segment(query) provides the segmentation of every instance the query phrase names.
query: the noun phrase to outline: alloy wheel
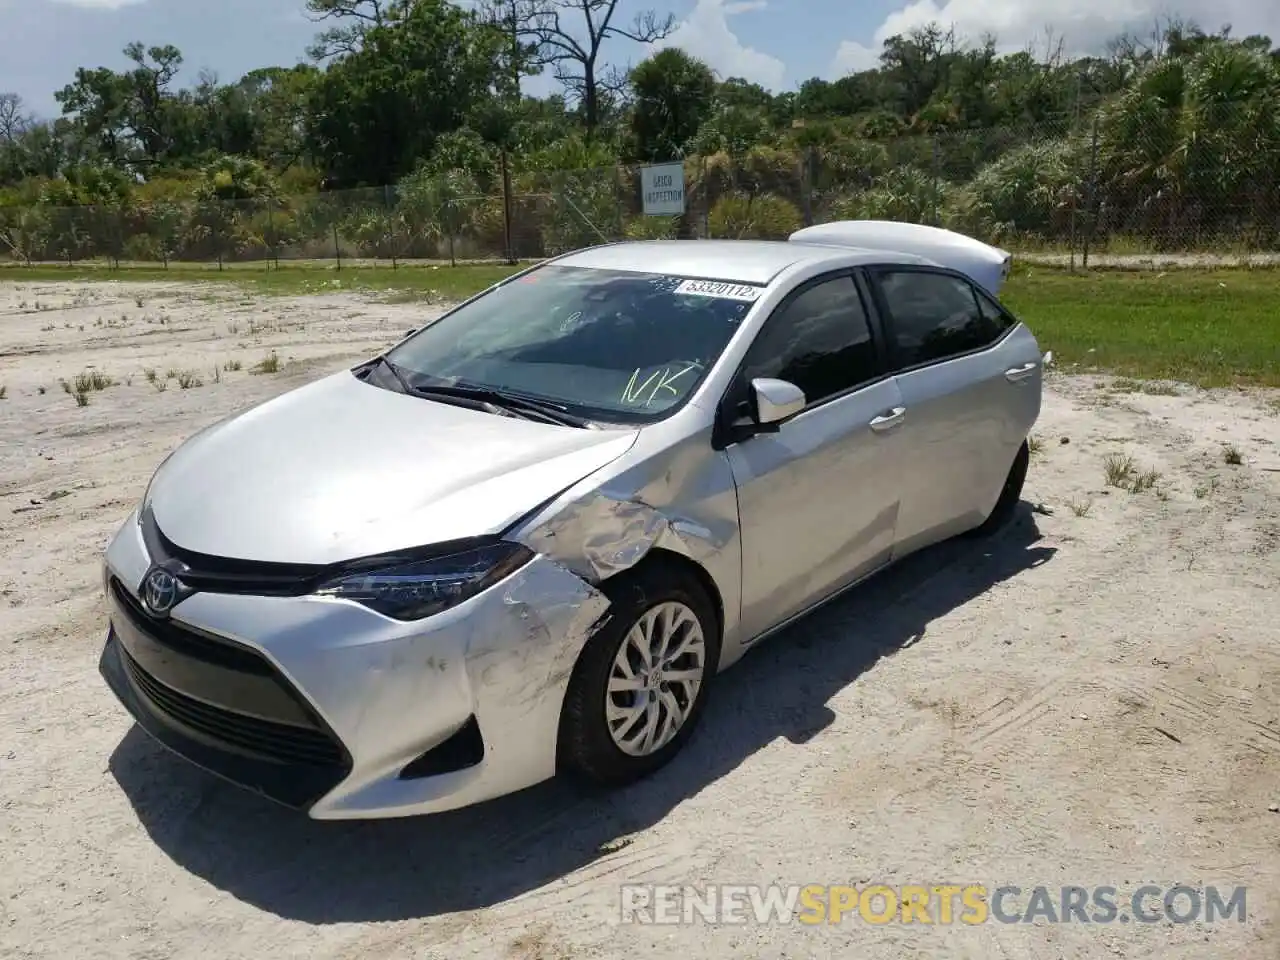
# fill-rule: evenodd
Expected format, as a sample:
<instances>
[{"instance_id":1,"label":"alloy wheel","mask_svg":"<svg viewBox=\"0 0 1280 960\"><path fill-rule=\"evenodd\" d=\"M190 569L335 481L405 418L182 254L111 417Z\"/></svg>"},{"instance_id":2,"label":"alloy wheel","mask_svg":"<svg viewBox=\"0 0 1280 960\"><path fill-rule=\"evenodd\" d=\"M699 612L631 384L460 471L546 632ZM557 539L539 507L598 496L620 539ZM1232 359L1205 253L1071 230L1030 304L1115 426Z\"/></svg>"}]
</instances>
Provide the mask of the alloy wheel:
<instances>
[{"instance_id":1,"label":"alloy wheel","mask_svg":"<svg viewBox=\"0 0 1280 960\"><path fill-rule=\"evenodd\" d=\"M690 716L704 681L706 661L706 643L700 622L692 610L682 602L668 601L657 605L644 612L626 634L611 667L605 701L606 722L613 742L623 753L635 757L645 757L659 751L674 739Z\"/></svg>"}]
</instances>

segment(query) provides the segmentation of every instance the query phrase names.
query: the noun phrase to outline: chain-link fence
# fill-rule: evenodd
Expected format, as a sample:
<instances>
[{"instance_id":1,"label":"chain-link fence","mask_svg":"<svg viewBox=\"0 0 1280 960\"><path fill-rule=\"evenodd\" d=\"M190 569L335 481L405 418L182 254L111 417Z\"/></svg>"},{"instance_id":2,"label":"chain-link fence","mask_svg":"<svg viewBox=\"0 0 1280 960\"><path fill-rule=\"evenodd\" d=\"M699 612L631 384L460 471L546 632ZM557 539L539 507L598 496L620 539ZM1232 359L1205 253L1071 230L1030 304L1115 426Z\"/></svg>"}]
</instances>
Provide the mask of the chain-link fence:
<instances>
[{"instance_id":1,"label":"chain-link fence","mask_svg":"<svg viewBox=\"0 0 1280 960\"><path fill-rule=\"evenodd\" d=\"M1091 253L1247 252L1280 250L1280 124L1239 108L1218 114L1113 109L1062 124L883 139L845 139L801 149L756 148L738 157L722 154L685 160L686 213L679 217L644 216L638 167L547 171L513 171L488 191L458 192L442 179L439 189L376 188L244 201L193 200L127 204L116 207L0 207L0 255L29 262L204 263L315 261L381 263L535 259L622 238L783 238L801 226L838 219L893 219L946 226L1017 251L1079 255L1086 263Z\"/></svg>"}]
</instances>

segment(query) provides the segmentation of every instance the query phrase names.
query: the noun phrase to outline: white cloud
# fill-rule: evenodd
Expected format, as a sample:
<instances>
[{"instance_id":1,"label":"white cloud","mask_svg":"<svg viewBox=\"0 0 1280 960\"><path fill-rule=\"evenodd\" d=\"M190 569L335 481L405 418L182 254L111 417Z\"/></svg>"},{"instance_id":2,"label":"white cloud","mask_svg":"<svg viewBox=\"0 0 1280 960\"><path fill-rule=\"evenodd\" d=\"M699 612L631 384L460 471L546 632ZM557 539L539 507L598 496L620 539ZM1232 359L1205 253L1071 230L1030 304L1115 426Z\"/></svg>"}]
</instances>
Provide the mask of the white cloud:
<instances>
[{"instance_id":1,"label":"white cloud","mask_svg":"<svg viewBox=\"0 0 1280 960\"><path fill-rule=\"evenodd\" d=\"M1230 23L1233 37L1264 32L1280 43L1280 4L1255 0L1183 0L1176 7L1167 0L1074 0L1065 4L1058 0L916 0L888 15L867 43L851 40L842 41L826 72L830 79L875 66L885 38L934 22L955 26L958 35L973 41L988 33L994 34L1003 53L1038 45L1042 49L1048 31L1061 40L1069 56L1101 52L1107 41L1126 30L1149 36L1156 24L1174 14L1210 32Z\"/></svg>"},{"instance_id":2,"label":"white cloud","mask_svg":"<svg viewBox=\"0 0 1280 960\"><path fill-rule=\"evenodd\" d=\"M744 45L732 30L728 21L731 16L765 9L768 0L699 0L689 15L659 47L678 47L706 62L723 77L741 77L770 89L782 87L786 69L785 64L777 58Z\"/></svg>"}]
</instances>

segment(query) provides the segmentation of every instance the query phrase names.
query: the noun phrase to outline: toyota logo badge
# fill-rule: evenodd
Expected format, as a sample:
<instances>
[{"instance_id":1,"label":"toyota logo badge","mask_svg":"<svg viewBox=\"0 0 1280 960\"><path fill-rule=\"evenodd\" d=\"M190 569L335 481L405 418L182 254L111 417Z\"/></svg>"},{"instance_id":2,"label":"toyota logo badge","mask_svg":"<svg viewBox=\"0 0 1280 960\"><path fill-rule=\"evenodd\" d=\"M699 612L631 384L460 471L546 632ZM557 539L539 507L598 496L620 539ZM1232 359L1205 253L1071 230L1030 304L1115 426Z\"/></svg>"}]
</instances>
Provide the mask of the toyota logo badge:
<instances>
[{"instance_id":1,"label":"toyota logo badge","mask_svg":"<svg viewBox=\"0 0 1280 960\"><path fill-rule=\"evenodd\" d=\"M161 568L155 568L145 578L142 588L142 599L148 611L157 616L166 616L180 598L181 584L171 573Z\"/></svg>"}]
</instances>

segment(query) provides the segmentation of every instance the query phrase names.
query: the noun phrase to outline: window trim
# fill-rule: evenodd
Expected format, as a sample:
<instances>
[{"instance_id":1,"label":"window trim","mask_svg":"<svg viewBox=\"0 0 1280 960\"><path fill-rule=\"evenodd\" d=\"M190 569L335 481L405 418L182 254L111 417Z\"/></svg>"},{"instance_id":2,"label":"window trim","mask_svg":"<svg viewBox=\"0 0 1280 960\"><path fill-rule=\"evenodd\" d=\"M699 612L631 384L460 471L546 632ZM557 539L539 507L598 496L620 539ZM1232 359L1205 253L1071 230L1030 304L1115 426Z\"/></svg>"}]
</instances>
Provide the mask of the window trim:
<instances>
[{"instance_id":1,"label":"window trim","mask_svg":"<svg viewBox=\"0 0 1280 960\"><path fill-rule=\"evenodd\" d=\"M988 292L984 291L968 276L959 271L945 267L917 264L876 264L864 267L868 285L882 320L886 348L892 375L899 376L955 360L980 354L999 347L1022 322ZM982 292L998 309L1001 315L1009 323L997 338L982 346L909 365L900 365L898 348L893 334L896 322L881 283L883 274L916 273L947 277L961 282L968 288L978 310L982 309L977 295Z\"/></svg>"},{"instance_id":2,"label":"window trim","mask_svg":"<svg viewBox=\"0 0 1280 960\"><path fill-rule=\"evenodd\" d=\"M811 411L835 402L892 377L891 359L878 305L873 299L870 285L858 267L844 267L809 278L796 286L773 309L763 321L747 346L717 404L712 442L713 449L721 450L749 438L736 433L733 427L735 411L729 409L737 393L750 385L743 380L745 366L752 349L775 321L801 296L817 286L845 278L850 280L862 307L875 355L876 375L818 400L811 400L806 396L806 406L791 416L770 426L776 430Z\"/></svg>"}]
</instances>

